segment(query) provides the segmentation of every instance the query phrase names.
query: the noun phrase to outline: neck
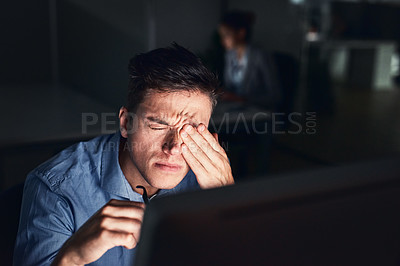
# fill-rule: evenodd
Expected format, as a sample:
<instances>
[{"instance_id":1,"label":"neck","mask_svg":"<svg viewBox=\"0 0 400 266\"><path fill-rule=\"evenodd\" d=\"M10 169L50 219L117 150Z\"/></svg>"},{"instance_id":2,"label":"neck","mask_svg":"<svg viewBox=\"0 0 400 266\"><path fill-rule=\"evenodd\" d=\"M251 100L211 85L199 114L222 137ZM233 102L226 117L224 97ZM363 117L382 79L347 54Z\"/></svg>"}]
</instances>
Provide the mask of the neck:
<instances>
[{"instance_id":1,"label":"neck","mask_svg":"<svg viewBox=\"0 0 400 266\"><path fill-rule=\"evenodd\" d=\"M129 151L125 144L126 144L126 140L121 138L119 150L119 164L124 175L133 190L139 194L143 195L143 190L136 186L141 186L145 188L147 193L148 197L150 197L157 193L159 189L153 187L149 184L147 182L140 173L137 168L133 163L130 157Z\"/></svg>"}]
</instances>

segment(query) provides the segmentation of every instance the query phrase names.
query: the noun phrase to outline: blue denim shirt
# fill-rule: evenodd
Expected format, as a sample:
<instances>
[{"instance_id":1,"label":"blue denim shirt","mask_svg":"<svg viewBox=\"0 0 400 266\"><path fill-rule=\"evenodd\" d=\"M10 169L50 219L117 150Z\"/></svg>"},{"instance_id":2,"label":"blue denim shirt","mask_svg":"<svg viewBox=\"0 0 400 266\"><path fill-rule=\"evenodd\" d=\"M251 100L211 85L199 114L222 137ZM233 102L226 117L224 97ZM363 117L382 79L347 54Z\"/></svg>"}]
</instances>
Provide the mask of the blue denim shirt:
<instances>
[{"instance_id":1,"label":"blue denim shirt","mask_svg":"<svg viewBox=\"0 0 400 266\"><path fill-rule=\"evenodd\" d=\"M56 256L58 251L67 239L83 225L91 216L111 199L128 200L132 201L143 202L141 195L133 191L119 166L118 157L119 144L121 136L119 132L111 135L101 136L86 142L81 142L68 148L35 169L29 174L25 183L19 228L14 253L14 265L49 265ZM101 258L89 265L133 265L135 249L129 250L119 245L107 251ZM160 190L157 197L200 188L193 172L189 171L183 180L175 188L168 190Z\"/></svg>"},{"instance_id":2,"label":"blue denim shirt","mask_svg":"<svg viewBox=\"0 0 400 266\"><path fill-rule=\"evenodd\" d=\"M239 95L244 95L246 92L244 88L243 89L243 84L246 72L248 68L248 48L241 59L238 59L237 51L233 50L227 51L225 55L225 69L224 76L227 89L231 89L235 93Z\"/></svg>"}]
</instances>

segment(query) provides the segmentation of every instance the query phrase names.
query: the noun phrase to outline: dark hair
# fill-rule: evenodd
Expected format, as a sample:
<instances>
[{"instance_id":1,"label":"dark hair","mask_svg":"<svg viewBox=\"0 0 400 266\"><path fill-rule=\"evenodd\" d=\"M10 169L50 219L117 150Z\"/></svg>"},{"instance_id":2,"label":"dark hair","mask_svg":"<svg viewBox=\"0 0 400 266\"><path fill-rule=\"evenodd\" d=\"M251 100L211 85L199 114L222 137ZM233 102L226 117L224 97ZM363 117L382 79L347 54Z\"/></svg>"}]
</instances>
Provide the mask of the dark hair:
<instances>
[{"instance_id":1,"label":"dark hair","mask_svg":"<svg viewBox=\"0 0 400 266\"><path fill-rule=\"evenodd\" d=\"M156 49L146 53L139 54L130 60L129 67L130 78L127 107L130 112L135 112L139 104L143 102L145 96L152 92L166 92L189 91L196 91L201 92L209 96L213 108L216 105L219 92L219 82L217 76L206 68L198 57L188 50L174 43L169 47Z\"/></svg>"},{"instance_id":2,"label":"dark hair","mask_svg":"<svg viewBox=\"0 0 400 266\"><path fill-rule=\"evenodd\" d=\"M254 13L245 11L232 11L230 12L225 14L222 18L220 22L220 24L228 27L234 30L235 31L237 31L241 29L245 29L246 31L246 38L245 36L246 41L249 41L252 33L252 27L254 23L255 19L255 17Z\"/></svg>"}]
</instances>

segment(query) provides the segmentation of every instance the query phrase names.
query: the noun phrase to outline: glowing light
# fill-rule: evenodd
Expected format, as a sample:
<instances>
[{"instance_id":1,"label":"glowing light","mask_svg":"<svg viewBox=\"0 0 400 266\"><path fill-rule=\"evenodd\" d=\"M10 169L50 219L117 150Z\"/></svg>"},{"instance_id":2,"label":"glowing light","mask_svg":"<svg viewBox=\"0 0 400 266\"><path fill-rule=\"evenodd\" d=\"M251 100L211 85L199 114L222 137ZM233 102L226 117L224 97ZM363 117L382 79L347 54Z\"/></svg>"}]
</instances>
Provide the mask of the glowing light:
<instances>
[{"instance_id":1,"label":"glowing light","mask_svg":"<svg viewBox=\"0 0 400 266\"><path fill-rule=\"evenodd\" d=\"M303 4L304 2L304 0L291 0L289 1L293 4L300 5L298 4Z\"/></svg>"}]
</instances>

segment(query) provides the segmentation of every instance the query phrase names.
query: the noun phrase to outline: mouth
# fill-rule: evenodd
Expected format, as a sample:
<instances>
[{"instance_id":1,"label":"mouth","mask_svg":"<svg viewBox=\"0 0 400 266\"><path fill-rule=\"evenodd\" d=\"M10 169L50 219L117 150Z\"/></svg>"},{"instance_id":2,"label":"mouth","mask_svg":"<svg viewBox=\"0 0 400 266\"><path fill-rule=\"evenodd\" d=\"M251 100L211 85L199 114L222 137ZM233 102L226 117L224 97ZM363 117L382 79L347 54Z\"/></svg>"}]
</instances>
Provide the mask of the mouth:
<instances>
[{"instance_id":1,"label":"mouth","mask_svg":"<svg viewBox=\"0 0 400 266\"><path fill-rule=\"evenodd\" d=\"M164 171L172 172L176 172L182 169L182 166L176 164L172 164L168 163L159 162L154 164L154 166L158 169Z\"/></svg>"}]
</instances>

